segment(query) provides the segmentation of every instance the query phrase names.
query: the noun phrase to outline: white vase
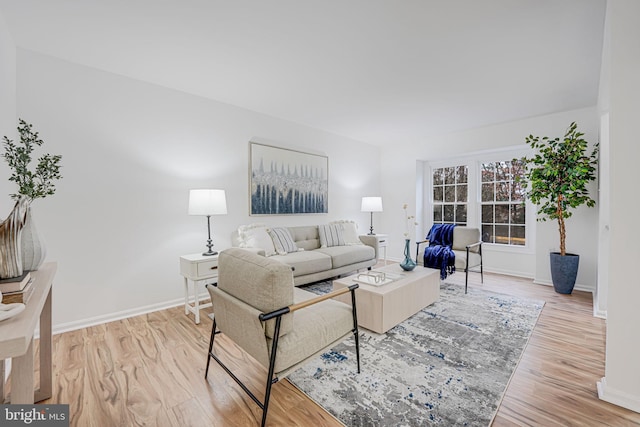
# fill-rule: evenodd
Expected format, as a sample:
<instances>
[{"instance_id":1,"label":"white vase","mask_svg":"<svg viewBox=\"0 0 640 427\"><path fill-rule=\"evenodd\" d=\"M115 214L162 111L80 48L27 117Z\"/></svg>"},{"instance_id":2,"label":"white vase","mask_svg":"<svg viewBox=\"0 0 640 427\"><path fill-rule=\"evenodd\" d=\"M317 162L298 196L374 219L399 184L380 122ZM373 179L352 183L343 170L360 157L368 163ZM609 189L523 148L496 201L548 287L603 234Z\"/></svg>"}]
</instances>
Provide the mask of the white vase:
<instances>
[{"instance_id":1,"label":"white vase","mask_svg":"<svg viewBox=\"0 0 640 427\"><path fill-rule=\"evenodd\" d=\"M29 209L29 205L26 198L21 198L16 203L9 216L4 221L0 223L0 279L4 279L18 277L23 274L23 267L21 255L21 236L26 220L26 216Z\"/></svg>"},{"instance_id":2,"label":"white vase","mask_svg":"<svg viewBox=\"0 0 640 427\"><path fill-rule=\"evenodd\" d=\"M25 224L21 234L21 248L23 271L36 271L42 264L46 257L46 247L39 235L36 228L35 223L32 218L32 210L30 206L27 212Z\"/></svg>"}]
</instances>

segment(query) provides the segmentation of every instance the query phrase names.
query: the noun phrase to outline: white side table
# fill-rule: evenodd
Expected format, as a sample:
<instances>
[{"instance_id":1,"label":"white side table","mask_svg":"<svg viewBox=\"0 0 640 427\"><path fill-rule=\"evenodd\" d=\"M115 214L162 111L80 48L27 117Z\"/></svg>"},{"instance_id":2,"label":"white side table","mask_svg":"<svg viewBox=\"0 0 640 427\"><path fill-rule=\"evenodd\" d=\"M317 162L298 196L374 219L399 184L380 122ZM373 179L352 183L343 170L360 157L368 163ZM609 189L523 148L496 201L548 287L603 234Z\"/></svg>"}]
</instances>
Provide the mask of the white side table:
<instances>
[{"instance_id":1,"label":"white side table","mask_svg":"<svg viewBox=\"0 0 640 427\"><path fill-rule=\"evenodd\" d=\"M205 281L209 283L213 283L217 282L218 272L218 255L208 256L204 256L199 253L197 254L184 255L180 257L180 273L184 278L185 315L188 315L190 311L195 315L195 323L200 324L200 309L211 307L213 303L200 304L200 297L198 291L198 282ZM189 280L192 284L193 294L193 306L189 301Z\"/></svg>"},{"instance_id":2,"label":"white side table","mask_svg":"<svg viewBox=\"0 0 640 427\"><path fill-rule=\"evenodd\" d=\"M378 248L378 250L383 249L384 249L384 264L387 265L387 241L388 235L386 234L376 234Z\"/></svg>"},{"instance_id":3,"label":"white side table","mask_svg":"<svg viewBox=\"0 0 640 427\"><path fill-rule=\"evenodd\" d=\"M386 234L377 234L373 235L376 239L377 241L378 255L380 255L380 249L384 249L384 257L383 257L385 265L387 265L387 241L388 235ZM367 235L367 236L371 236L372 235Z\"/></svg>"}]
</instances>

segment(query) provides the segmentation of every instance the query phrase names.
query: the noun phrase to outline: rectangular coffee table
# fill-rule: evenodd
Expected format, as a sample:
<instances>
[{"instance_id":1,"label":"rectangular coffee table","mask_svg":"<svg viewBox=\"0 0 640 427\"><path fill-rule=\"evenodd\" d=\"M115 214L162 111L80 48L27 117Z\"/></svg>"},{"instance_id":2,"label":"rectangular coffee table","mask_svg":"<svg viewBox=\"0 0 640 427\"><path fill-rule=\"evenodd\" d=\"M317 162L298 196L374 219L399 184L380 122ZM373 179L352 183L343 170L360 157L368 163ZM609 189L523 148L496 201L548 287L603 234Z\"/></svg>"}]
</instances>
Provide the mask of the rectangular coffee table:
<instances>
[{"instance_id":1,"label":"rectangular coffee table","mask_svg":"<svg viewBox=\"0 0 640 427\"><path fill-rule=\"evenodd\" d=\"M365 284L354 281L358 274L339 279L333 281L333 289L337 290L358 283L359 287L356 291L356 305L359 325L374 332L383 333L437 300L440 292L440 270L426 268L418 266L412 271L408 272L402 270L399 264L395 264L372 270L385 272L401 276L401 278L381 286L377 286ZM351 294L343 294L336 299L351 305Z\"/></svg>"}]
</instances>

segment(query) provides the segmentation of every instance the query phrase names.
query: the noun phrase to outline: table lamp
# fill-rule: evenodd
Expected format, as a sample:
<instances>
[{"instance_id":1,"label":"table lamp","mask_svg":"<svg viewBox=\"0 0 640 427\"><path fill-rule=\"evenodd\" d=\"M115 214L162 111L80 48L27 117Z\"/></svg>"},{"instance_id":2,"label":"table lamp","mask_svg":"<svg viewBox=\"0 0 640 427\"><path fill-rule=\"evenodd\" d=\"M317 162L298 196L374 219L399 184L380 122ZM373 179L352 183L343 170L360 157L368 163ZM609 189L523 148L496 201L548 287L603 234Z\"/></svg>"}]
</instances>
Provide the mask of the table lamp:
<instances>
[{"instance_id":1,"label":"table lamp","mask_svg":"<svg viewBox=\"0 0 640 427\"><path fill-rule=\"evenodd\" d=\"M208 250L201 255L208 256L212 256L219 253L212 250L213 245L211 237L210 217L213 215L220 215L227 214L226 198L224 190L216 189L191 189L189 195L189 200L188 215L201 215L207 217L207 224L208 234L207 245Z\"/></svg>"},{"instance_id":2,"label":"table lamp","mask_svg":"<svg viewBox=\"0 0 640 427\"><path fill-rule=\"evenodd\" d=\"M370 231L367 235L374 235L373 226L373 212L383 212L382 203L382 197L362 197L361 212L370 212L371 216Z\"/></svg>"}]
</instances>

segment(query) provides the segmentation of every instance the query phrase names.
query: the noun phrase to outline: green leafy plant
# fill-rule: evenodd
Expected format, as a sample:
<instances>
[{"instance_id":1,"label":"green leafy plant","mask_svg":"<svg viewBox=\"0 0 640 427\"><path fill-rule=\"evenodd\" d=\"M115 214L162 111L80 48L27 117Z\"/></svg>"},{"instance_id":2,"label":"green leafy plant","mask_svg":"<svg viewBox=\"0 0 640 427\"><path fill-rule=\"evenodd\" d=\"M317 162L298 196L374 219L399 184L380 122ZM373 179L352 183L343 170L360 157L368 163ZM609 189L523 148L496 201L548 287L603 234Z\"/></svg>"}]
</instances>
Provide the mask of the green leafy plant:
<instances>
[{"instance_id":1,"label":"green leafy plant","mask_svg":"<svg viewBox=\"0 0 640 427\"><path fill-rule=\"evenodd\" d=\"M583 138L584 134L578 131L576 122L572 122L564 135L563 139L557 138L551 139L547 137L540 138L529 135L526 139L526 143L537 152L533 157L523 157L521 160L526 168L523 181L530 184L525 194L538 208L539 220L546 221L546 219L557 220L560 234L560 252L562 256L566 255L566 237L565 220L573 215L571 210L585 204L589 207L595 206L595 201L590 196L586 185L595 179L597 162L598 144L588 153L588 142Z\"/></svg>"},{"instance_id":2,"label":"green leafy plant","mask_svg":"<svg viewBox=\"0 0 640 427\"><path fill-rule=\"evenodd\" d=\"M3 156L13 173L9 179L18 185L18 192L10 195L14 200L23 196L27 198L29 203L38 198L44 198L55 193L54 181L61 179L60 168L61 155L44 154L38 160L35 170L30 170L30 164L32 160L32 153L36 146L41 146L44 142L34 130L32 125L19 118L19 125L17 129L20 137L19 143L15 143L6 136L3 137L4 152Z\"/></svg>"}]
</instances>

